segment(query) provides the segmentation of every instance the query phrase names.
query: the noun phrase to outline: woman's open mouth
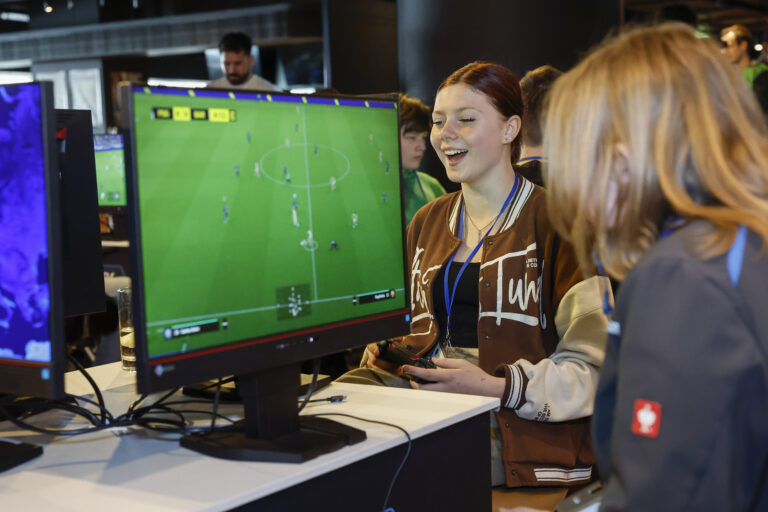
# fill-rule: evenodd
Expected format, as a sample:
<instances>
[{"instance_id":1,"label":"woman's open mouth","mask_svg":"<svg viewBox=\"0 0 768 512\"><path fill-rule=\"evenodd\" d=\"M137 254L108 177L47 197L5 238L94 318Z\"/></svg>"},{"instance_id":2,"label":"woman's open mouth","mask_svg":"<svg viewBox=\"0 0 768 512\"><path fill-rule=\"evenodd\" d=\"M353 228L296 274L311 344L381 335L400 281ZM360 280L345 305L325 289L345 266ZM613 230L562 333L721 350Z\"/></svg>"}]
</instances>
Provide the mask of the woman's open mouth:
<instances>
[{"instance_id":1,"label":"woman's open mouth","mask_svg":"<svg viewBox=\"0 0 768 512\"><path fill-rule=\"evenodd\" d=\"M460 149L449 149L443 151L450 166L454 166L458 164L466 155L468 151Z\"/></svg>"}]
</instances>

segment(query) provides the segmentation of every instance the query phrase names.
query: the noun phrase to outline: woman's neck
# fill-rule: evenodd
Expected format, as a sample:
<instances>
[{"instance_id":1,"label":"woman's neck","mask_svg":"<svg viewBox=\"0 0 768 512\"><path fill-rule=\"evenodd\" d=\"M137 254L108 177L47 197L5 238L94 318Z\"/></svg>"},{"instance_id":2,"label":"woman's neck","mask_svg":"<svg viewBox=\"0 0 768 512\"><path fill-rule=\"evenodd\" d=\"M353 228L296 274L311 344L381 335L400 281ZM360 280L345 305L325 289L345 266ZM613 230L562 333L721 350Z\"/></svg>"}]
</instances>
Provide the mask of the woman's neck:
<instances>
[{"instance_id":1,"label":"woman's neck","mask_svg":"<svg viewBox=\"0 0 768 512\"><path fill-rule=\"evenodd\" d=\"M498 215L515 181L515 172L511 164L501 172L485 180L471 183L462 183L462 193L464 198L466 211L478 227L486 224Z\"/></svg>"}]
</instances>

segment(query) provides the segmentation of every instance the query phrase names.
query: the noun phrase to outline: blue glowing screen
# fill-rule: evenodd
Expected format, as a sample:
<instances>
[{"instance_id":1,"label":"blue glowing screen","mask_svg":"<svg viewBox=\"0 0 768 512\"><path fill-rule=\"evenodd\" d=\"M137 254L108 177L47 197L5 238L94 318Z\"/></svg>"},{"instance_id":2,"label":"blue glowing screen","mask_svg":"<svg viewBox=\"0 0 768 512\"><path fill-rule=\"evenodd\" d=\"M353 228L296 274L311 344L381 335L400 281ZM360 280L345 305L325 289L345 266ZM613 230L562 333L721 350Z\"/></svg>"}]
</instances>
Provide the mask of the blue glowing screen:
<instances>
[{"instance_id":1,"label":"blue glowing screen","mask_svg":"<svg viewBox=\"0 0 768 512\"><path fill-rule=\"evenodd\" d=\"M0 357L45 362L51 362L50 319L50 294L48 268L49 249L47 232L45 168L41 111L41 87L37 84L0 85Z\"/></svg>"}]
</instances>

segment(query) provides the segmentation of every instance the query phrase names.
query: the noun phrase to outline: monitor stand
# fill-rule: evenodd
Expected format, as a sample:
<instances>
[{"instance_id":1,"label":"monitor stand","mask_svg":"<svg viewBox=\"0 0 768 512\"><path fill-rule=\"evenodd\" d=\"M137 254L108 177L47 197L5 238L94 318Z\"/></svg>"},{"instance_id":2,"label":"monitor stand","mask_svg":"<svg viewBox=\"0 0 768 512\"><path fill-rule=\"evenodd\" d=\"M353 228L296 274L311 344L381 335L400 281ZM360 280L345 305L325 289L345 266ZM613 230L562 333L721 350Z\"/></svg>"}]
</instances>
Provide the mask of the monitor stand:
<instances>
[{"instance_id":1,"label":"monitor stand","mask_svg":"<svg viewBox=\"0 0 768 512\"><path fill-rule=\"evenodd\" d=\"M182 393L186 396L210 400L214 400L216 395L216 391L218 384L218 379L213 379L192 385L187 385L182 388ZM236 377L222 379L228 381L221 385L219 396L220 403L242 403L242 399ZM310 374L301 373L297 396L303 396L307 394L311 386L312 378ZM330 375L320 374L317 378L313 392L316 392L331 383L333 379Z\"/></svg>"},{"instance_id":2,"label":"monitor stand","mask_svg":"<svg viewBox=\"0 0 768 512\"><path fill-rule=\"evenodd\" d=\"M42 446L21 442L17 442L9 440L0 440L0 472L5 471L37 457L43 454Z\"/></svg>"},{"instance_id":3,"label":"monitor stand","mask_svg":"<svg viewBox=\"0 0 768 512\"><path fill-rule=\"evenodd\" d=\"M181 446L213 457L234 460L299 463L352 444L364 441L367 435L363 431L326 418L312 417L299 417L298 412L297 397L300 368L300 363L284 366L238 376L238 388L244 404L244 419L232 426L222 427L210 432L186 435L180 439Z\"/></svg>"}]
</instances>

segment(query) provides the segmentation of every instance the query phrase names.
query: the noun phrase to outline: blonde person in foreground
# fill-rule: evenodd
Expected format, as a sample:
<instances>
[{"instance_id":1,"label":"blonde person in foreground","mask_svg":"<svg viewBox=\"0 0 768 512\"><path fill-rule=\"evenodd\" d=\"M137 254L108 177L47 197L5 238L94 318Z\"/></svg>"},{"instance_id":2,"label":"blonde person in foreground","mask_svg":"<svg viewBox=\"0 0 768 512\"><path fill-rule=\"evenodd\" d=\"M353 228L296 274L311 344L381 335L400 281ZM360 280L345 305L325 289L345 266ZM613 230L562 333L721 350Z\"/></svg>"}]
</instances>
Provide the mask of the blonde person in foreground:
<instances>
[{"instance_id":1,"label":"blonde person in foreground","mask_svg":"<svg viewBox=\"0 0 768 512\"><path fill-rule=\"evenodd\" d=\"M768 359L768 262L765 243L768 238L768 144L765 121L754 98L741 77L712 41L697 39L690 28L676 23L629 31L598 49L555 83L545 124L544 153L547 157L548 208L554 227L572 243L585 273L601 267L613 278L623 280L609 329L610 338L598 388L593 419L593 440L605 492L600 510L661 511L728 511L768 510Z\"/></svg>"},{"instance_id":2,"label":"blonde person in foreground","mask_svg":"<svg viewBox=\"0 0 768 512\"><path fill-rule=\"evenodd\" d=\"M433 356L438 369L425 369L412 366L395 367L380 358L376 344L366 347L366 368L354 371L384 385L408 385L408 381L392 374L406 373L432 383L410 385L419 389L500 397L502 407L493 415L491 437L494 499L509 504L545 503L552 509L570 488L590 482L594 457L590 443L589 424L599 367L604 355L607 319L602 310L602 292L608 289L608 280L595 276L583 280L571 247L556 235L546 216L544 190L518 175L513 167L520 153L523 102L518 81L510 70L495 63L474 62L452 73L439 87L432 116L431 143L445 167L448 178L461 185L461 191L439 197L420 209L409 226L407 238L412 309L411 333L401 341L422 356Z\"/></svg>"}]
</instances>

